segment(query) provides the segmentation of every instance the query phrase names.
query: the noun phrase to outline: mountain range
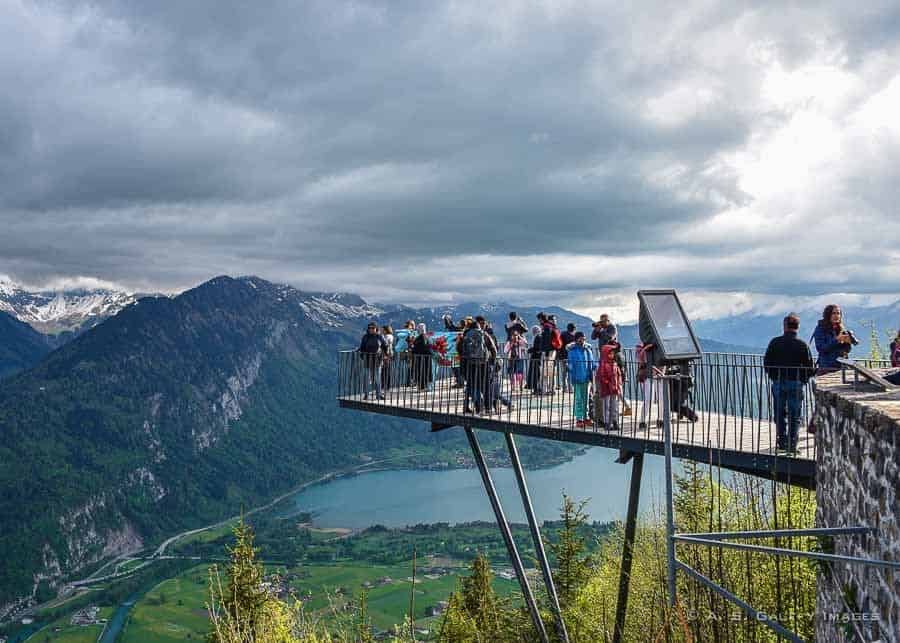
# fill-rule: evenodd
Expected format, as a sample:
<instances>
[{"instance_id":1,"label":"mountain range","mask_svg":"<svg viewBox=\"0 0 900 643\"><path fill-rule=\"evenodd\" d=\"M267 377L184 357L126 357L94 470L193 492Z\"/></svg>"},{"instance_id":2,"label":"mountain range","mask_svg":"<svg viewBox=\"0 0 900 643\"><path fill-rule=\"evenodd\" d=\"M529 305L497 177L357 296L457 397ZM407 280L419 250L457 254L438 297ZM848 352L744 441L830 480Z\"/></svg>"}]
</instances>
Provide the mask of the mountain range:
<instances>
[{"instance_id":1,"label":"mountain range","mask_svg":"<svg viewBox=\"0 0 900 643\"><path fill-rule=\"evenodd\" d=\"M64 344L136 302L141 296L122 291L105 289L49 291L30 291L14 282L0 280L0 350L0 378L33 366L51 350ZM280 296L297 298L297 307L313 322L326 329L339 330L350 326L354 321L375 318L400 328L407 319L425 322L430 329L443 329L442 315L448 314L457 320L467 315L483 315L501 326L510 310L515 310L530 324L540 310L555 314L562 325L572 322L586 332L590 332L591 319L560 307L514 306L505 302L489 303L470 302L422 308L393 304L370 304L354 293L302 292L290 286L271 284L280 291ZM704 338L703 342L705 350L725 352L758 352L760 348ZM636 326L620 326L620 333L624 345L630 346L637 342ZM38 333L30 332L26 325Z\"/></svg>"}]
</instances>

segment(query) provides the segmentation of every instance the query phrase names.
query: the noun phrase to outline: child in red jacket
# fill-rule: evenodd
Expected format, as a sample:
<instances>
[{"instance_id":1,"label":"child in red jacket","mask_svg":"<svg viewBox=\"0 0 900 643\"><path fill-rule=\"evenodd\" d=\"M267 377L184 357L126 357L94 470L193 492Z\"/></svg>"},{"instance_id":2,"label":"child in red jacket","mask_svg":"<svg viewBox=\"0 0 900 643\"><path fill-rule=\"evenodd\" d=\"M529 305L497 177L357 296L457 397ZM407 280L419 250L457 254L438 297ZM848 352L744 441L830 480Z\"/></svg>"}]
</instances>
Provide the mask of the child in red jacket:
<instances>
[{"instance_id":1,"label":"child in red jacket","mask_svg":"<svg viewBox=\"0 0 900 643\"><path fill-rule=\"evenodd\" d=\"M613 431L619 430L618 418L619 414L619 399L622 394L622 372L616 360L616 345L604 345L601 349L601 361L596 373L596 384L600 398L600 407L595 410L602 423L601 426Z\"/></svg>"}]
</instances>

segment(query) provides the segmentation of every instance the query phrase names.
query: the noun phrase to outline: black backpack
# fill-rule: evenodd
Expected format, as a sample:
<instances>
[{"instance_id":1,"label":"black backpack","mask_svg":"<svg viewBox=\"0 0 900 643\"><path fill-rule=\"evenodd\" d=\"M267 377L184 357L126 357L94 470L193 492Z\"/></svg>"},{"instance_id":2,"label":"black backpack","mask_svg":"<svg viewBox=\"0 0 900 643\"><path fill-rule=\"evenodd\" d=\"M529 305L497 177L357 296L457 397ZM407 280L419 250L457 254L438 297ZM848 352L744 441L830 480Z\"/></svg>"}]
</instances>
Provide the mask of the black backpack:
<instances>
[{"instance_id":1,"label":"black backpack","mask_svg":"<svg viewBox=\"0 0 900 643\"><path fill-rule=\"evenodd\" d=\"M486 348L484 333L480 328L472 328L465 333L460 344L460 356L465 359L486 359L488 355L487 346Z\"/></svg>"}]
</instances>

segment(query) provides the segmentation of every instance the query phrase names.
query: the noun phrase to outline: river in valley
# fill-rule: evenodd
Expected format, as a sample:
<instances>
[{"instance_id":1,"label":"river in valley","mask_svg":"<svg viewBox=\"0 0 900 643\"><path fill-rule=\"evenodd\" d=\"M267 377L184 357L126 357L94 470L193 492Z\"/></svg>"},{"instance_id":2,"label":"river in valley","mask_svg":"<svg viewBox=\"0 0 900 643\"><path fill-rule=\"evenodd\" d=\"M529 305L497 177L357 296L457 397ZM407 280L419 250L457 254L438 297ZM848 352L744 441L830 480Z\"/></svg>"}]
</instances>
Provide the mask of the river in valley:
<instances>
[{"instance_id":1,"label":"river in valley","mask_svg":"<svg viewBox=\"0 0 900 643\"><path fill-rule=\"evenodd\" d=\"M312 512L315 526L359 529L378 524L388 527L401 527L418 523L492 521L494 517L477 469L455 469L439 471L419 470L385 470L345 477L308 487L285 501L288 507L280 515L288 516L303 512ZM526 477L537 517L541 521L558 518L563 491L577 500L590 499L586 508L591 520L604 522L624 519L632 465L615 464L616 450L594 448L566 463L549 468L527 471ZM513 471L508 468L493 468L491 473L508 519L513 522L526 522ZM662 457L649 455L645 457L640 510L645 510L661 500L664 493L664 461Z\"/></svg>"}]
</instances>

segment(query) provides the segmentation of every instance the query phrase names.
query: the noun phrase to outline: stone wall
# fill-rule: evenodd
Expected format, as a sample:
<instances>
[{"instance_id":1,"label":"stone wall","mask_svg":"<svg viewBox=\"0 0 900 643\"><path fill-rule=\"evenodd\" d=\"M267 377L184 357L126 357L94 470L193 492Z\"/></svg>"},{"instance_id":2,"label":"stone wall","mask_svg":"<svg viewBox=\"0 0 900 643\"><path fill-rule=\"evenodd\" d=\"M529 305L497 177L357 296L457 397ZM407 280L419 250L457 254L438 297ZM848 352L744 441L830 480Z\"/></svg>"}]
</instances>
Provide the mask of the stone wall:
<instances>
[{"instance_id":1,"label":"stone wall","mask_svg":"<svg viewBox=\"0 0 900 643\"><path fill-rule=\"evenodd\" d=\"M817 527L866 526L876 528L878 533L865 536L839 536L834 538L835 553L868 558L900 561L900 435L900 393L879 393L871 385L861 384L856 391L851 384L843 384L839 373L819 378L816 386L817 464ZM862 634L863 641L900 643L900 571L869 566L828 563L831 573L820 572L818 582L816 633L818 642L857 641Z\"/></svg>"}]
</instances>

